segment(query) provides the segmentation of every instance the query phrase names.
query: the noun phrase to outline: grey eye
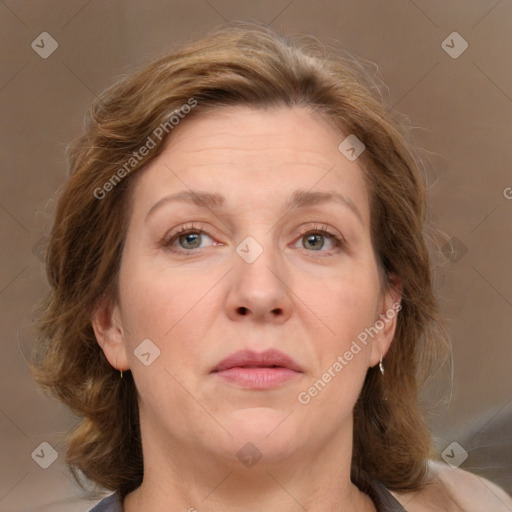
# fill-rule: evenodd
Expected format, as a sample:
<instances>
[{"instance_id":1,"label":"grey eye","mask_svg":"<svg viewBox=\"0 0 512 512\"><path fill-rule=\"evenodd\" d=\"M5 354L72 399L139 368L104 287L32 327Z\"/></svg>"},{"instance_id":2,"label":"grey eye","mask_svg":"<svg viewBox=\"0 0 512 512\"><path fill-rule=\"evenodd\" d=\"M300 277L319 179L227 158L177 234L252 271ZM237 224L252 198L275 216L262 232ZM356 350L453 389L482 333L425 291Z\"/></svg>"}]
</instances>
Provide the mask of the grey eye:
<instances>
[{"instance_id":1,"label":"grey eye","mask_svg":"<svg viewBox=\"0 0 512 512\"><path fill-rule=\"evenodd\" d=\"M302 239L305 248L310 248L314 250L318 250L324 247L324 239L325 235L317 234L306 234ZM309 247L306 246L309 245Z\"/></svg>"},{"instance_id":2,"label":"grey eye","mask_svg":"<svg viewBox=\"0 0 512 512\"><path fill-rule=\"evenodd\" d=\"M187 233L179 236L179 243L182 248L187 249L191 249L200 247L201 243L201 233Z\"/></svg>"}]
</instances>

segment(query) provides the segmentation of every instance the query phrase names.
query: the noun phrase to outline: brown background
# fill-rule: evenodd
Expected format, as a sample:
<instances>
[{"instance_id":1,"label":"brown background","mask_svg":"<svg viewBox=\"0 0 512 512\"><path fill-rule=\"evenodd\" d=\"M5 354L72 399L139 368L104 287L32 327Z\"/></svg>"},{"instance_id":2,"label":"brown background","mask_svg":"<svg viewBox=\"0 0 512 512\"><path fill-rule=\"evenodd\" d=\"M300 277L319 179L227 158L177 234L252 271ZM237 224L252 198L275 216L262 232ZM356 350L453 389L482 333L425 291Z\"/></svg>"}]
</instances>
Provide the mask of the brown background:
<instances>
[{"instance_id":1,"label":"brown background","mask_svg":"<svg viewBox=\"0 0 512 512\"><path fill-rule=\"evenodd\" d=\"M358 1L267 0L254 2L228 0L60 1L6 0L0 4L0 105L1 111L0 234L1 375L0 420L0 512L36 511L83 512L91 505L72 482L62 463L64 457L61 434L77 422L76 418L36 389L24 362L31 349L30 322L33 306L47 290L39 248L48 228L48 213L52 210L54 194L65 178L64 145L80 132L85 108L103 88L174 44L231 20L261 20L287 32L310 34L377 64L380 75L389 88L386 101L409 117L429 182L432 223L445 234L437 239L440 249L435 255L437 288L453 344L454 367L452 391L429 418L439 454L454 440L470 454L461 467L480 473L512 492L512 414L511 339L512 276L510 271L511 233L512 191L510 140L512 112L512 1L439 1L428 0ZM30 454L45 440L59 452L58 460L45 470L35 463ZM441 48L441 42L455 30L470 44L467 50L455 60ZM42 59L30 45L43 32L49 32L60 46L48 59ZM445 378L439 386L447 391L451 383Z\"/></svg>"}]
</instances>

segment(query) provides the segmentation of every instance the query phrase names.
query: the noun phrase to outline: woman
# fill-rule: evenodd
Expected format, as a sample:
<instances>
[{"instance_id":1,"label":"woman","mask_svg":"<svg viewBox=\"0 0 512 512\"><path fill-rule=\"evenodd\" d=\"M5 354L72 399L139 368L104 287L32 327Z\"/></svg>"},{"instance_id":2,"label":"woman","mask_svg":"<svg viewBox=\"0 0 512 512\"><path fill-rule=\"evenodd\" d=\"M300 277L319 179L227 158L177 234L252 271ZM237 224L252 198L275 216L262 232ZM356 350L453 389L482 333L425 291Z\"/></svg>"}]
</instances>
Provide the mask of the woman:
<instances>
[{"instance_id":1,"label":"woman","mask_svg":"<svg viewBox=\"0 0 512 512\"><path fill-rule=\"evenodd\" d=\"M47 258L51 292L42 307L39 350L33 373L83 420L70 436L67 458L73 473L114 492L93 511L244 510L373 511L510 510L511 501L499 487L460 470L429 461L432 443L417 402L418 389L431 370L441 364L446 340L432 291L430 261L424 239L425 189L419 168L400 128L376 97L373 84L351 60L332 56L310 44L304 49L263 27L226 28L172 52L107 90L92 106L84 135L73 144L69 157L71 174L59 201Z\"/></svg>"}]
</instances>

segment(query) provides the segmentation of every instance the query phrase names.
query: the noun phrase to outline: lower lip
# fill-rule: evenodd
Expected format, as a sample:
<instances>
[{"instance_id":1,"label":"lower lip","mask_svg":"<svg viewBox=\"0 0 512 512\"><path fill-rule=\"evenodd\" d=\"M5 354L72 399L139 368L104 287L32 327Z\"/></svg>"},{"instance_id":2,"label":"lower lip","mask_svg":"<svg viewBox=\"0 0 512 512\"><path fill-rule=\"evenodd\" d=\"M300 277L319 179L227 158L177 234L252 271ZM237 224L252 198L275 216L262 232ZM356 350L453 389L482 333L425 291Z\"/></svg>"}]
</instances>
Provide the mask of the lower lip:
<instances>
[{"instance_id":1,"label":"lower lip","mask_svg":"<svg viewBox=\"0 0 512 512\"><path fill-rule=\"evenodd\" d=\"M290 369L281 367L271 368L256 368L234 367L220 371L214 373L224 379L243 387L258 389L264 389L274 387L289 381L302 374L301 373Z\"/></svg>"}]
</instances>

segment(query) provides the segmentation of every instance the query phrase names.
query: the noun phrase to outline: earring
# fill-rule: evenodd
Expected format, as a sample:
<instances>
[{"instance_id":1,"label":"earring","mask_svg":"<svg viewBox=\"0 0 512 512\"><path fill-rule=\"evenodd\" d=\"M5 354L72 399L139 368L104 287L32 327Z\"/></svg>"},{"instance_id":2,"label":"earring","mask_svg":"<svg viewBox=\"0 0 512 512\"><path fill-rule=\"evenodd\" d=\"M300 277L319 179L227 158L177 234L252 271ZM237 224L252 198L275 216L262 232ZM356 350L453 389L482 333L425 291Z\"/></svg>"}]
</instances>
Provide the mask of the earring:
<instances>
[{"instance_id":1,"label":"earring","mask_svg":"<svg viewBox=\"0 0 512 512\"><path fill-rule=\"evenodd\" d=\"M120 377L122 380L123 376L123 371L121 368L120 373Z\"/></svg>"},{"instance_id":2,"label":"earring","mask_svg":"<svg viewBox=\"0 0 512 512\"><path fill-rule=\"evenodd\" d=\"M383 376L385 372L383 362L383 357L381 356L380 358L379 367L381 373Z\"/></svg>"}]
</instances>

